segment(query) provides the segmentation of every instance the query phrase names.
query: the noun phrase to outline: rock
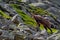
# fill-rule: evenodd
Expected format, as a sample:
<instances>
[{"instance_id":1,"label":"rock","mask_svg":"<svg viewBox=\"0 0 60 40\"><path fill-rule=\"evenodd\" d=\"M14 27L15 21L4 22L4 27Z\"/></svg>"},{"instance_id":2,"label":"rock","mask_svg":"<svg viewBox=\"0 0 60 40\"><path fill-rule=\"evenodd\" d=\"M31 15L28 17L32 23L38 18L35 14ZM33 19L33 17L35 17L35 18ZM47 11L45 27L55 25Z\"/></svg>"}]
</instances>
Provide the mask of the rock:
<instances>
[{"instance_id":1,"label":"rock","mask_svg":"<svg viewBox=\"0 0 60 40\"><path fill-rule=\"evenodd\" d=\"M18 14L17 14L14 16L13 17L11 20L14 24L18 25L19 23L19 21L17 19Z\"/></svg>"},{"instance_id":2,"label":"rock","mask_svg":"<svg viewBox=\"0 0 60 40\"><path fill-rule=\"evenodd\" d=\"M40 6L38 5L42 6L46 4L42 3L31 3L31 5L36 6ZM30 4L29 3L29 5L30 5Z\"/></svg>"},{"instance_id":3,"label":"rock","mask_svg":"<svg viewBox=\"0 0 60 40\"><path fill-rule=\"evenodd\" d=\"M22 0L22 2L18 2L18 0L8 0L7 2L6 0L0 0L0 10L2 10L3 12L12 17L12 18L8 20L2 17L1 17L1 15L0 15L0 29L2 29L0 30L0 40L47 40L48 38L49 40L57 40L60 39L60 36L59 36L60 34L58 35L57 34L60 33L60 32L56 33L56 35L52 34L51 35L48 35L48 33L46 32L46 30L38 31L37 33L36 29L32 26L25 24L20 16L20 15L17 14L16 10L14 10L15 8L14 8L15 6L13 7L10 6L10 4L14 4L20 6L17 9L22 10L22 11L31 17L30 12L26 8L30 9L30 6L28 6L32 4L33 6L39 7L44 9L50 12L51 14L55 14L58 18L57 19L60 22L60 20L59 20L60 18L59 17L60 16L60 4L59 3L60 1L58 0L56 1L56 0ZM52 22L52 24L54 24L54 25L58 26L59 29L60 29L57 22L54 21L54 19L49 16L46 17ZM53 37L52 35L54 35ZM16 25L16 24L18 24ZM17 7L17 6L16 6ZM23 14L22 15L23 15ZM45 18L46 19L46 18ZM2 31L1 30L2 30ZM52 36L52 37L51 36Z\"/></svg>"},{"instance_id":4,"label":"rock","mask_svg":"<svg viewBox=\"0 0 60 40\"><path fill-rule=\"evenodd\" d=\"M2 34L2 30L0 30L0 37Z\"/></svg>"},{"instance_id":5,"label":"rock","mask_svg":"<svg viewBox=\"0 0 60 40\"><path fill-rule=\"evenodd\" d=\"M24 40L24 36L22 35L20 35L16 34L14 38L14 40Z\"/></svg>"},{"instance_id":6,"label":"rock","mask_svg":"<svg viewBox=\"0 0 60 40\"><path fill-rule=\"evenodd\" d=\"M27 2L29 0L23 0L20 2Z\"/></svg>"},{"instance_id":7,"label":"rock","mask_svg":"<svg viewBox=\"0 0 60 40\"><path fill-rule=\"evenodd\" d=\"M38 38L34 38L34 40L46 40L42 37L36 37Z\"/></svg>"}]
</instances>

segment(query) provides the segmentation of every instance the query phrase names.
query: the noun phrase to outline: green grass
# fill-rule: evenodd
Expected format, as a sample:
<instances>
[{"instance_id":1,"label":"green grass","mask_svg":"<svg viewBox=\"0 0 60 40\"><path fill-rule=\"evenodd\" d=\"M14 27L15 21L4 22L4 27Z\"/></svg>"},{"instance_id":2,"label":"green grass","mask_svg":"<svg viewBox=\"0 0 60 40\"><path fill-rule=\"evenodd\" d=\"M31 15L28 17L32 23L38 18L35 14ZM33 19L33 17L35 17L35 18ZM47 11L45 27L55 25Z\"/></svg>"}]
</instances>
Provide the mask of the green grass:
<instances>
[{"instance_id":1,"label":"green grass","mask_svg":"<svg viewBox=\"0 0 60 40\"><path fill-rule=\"evenodd\" d=\"M18 14L23 18L24 22L25 23L31 25L33 25L35 28L37 25L34 19L32 18L21 10L19 9L17 4L11 4L11 5ZM48 13L50 12L44 11L45 10L41 8L37 8L33 6L32 5L31 9L27 9L31 12L35 11L33 12L36 13L40 13L38 14L43 15L48 14L46 15L53 16L55 19L56 17L50 14ZM53 29L52 28L53 33L57 33L58 31L59 30ZM44 30L44 28L42 24L41 23L40 30ZM51 33L49 29L46 31L49 33Z\"/></svg>"},{"instance_id":2,"label":"green grass","mask_svg":"<svg viewBox=\"0 0 60 40\"><path fill-rule=\"evenodd\" d=\"M24 23L25 23L29 25L31 25L35 27L36 27L36 23L35 20L28 15L18 8L18 5L14 4L11 4L11 5L14 9L20 16L22 19L23 17Z\"/></svg>"},{"instance_id":3,"label":"green grass","mask_svg":"<svg viewBox=\"0 0 60 40\"><path fill-rule=\"evenodd\" d=\"M11 18L11 17L2 11L0 9L0 15L5 18Z\"/></svg>"},{"instance_id":4,"label":"green grass","mask_svg":"<svg viewBox=\"0 0 60 40\"><path fill-rule=\"evenodd\" d=\"M56 32L60 31L53 28L51 28L53 33L58 33ZM44 27L41 23L40 28L40 30L44 30ZM50 33L52 32L48 29L47 32Z\"/></svg>"}]
</instances>

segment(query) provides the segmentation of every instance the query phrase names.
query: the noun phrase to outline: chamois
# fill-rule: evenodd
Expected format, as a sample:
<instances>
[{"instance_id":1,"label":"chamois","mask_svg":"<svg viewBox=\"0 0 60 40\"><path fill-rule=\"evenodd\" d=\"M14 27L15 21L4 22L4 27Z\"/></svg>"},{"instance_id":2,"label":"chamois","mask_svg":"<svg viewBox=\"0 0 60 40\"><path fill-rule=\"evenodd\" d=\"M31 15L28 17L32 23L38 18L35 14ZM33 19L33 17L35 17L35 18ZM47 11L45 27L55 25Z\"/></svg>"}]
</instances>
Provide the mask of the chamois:
<instances>
[{"instance_id":1,"label":"chamois","mask_svg":"<svg viewBox=\"0 0 60 40\"><path fill-rule=\"evenodd\" d=\"M36 21L38 25L37 29L38 27L37 31L41 29L39 29L40 25L40 24L44 24L43 25L47 32L47 27L51 32L52 33L53 33L51 29L51 25L52 26L50 21L45 19L44 20L44 16L43 18L42 16L31 13L32 16Z\"/></svg>"}]
</instances>

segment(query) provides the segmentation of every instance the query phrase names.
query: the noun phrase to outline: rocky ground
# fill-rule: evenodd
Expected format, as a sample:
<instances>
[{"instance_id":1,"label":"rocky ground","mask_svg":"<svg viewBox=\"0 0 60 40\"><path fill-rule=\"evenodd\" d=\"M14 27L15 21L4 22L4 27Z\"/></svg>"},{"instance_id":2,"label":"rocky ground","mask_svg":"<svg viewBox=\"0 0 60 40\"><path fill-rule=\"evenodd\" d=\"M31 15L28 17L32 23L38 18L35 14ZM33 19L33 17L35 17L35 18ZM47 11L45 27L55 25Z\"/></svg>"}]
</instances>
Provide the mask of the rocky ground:
<instances>
[{"instance_id":1,"label":"rocky ground","mask_svg":"<svg viewBox=\"0 0 60 40\"><path fill-rule=\"evenodd\" d=\"M60 16L60 4L59 3L60 1L59 0L22 0L21 2L20 0L0 0L0 40L60 40L60 17L59 16ZM43 11L48 11L50 14L52 14L53 16L57 17L56 19L52 18L51 16L48 15L47 17L49 18L49 20L52 22L52 24L54 24L56 27L57 30L59 30L56 32L56 29L53 34L50 34L50 33L46 32L46 30L45 29L40 31L36 31L36 28L34 27L36 25L36 23L34 19L32 19L30 12L28 10L31 10L30 5L32 5L38 8L42 8L42 9L45 9ZM33 10L36 10L32 8ZM27 10L27 9L29 9ZM31 24L31 25L30 24Z\"/></svg>"}]
</instances>

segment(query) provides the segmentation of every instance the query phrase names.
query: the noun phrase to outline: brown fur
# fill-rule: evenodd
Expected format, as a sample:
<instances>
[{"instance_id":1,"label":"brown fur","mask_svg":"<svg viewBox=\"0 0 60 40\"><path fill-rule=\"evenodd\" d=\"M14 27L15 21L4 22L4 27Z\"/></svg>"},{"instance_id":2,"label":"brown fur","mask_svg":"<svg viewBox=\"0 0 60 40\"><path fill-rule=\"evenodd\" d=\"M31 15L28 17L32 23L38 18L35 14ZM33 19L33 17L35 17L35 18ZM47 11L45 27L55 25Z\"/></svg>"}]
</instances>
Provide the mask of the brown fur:
<instances>
[{"instance_id":1,"label":"brown fur","mask_svg":"<svg viewBox=\"0 0 60 40\"><path fill-rule=\"evenodd\" d=\"M39 15L32 14L33 17L36 21L38 25L39 28L41 23L42 24L43 24L44 27L47 31L47 27L51 32L52 34L51 25L50 21L45 19L41 16Z\"/></svg>"}]
</instances>

